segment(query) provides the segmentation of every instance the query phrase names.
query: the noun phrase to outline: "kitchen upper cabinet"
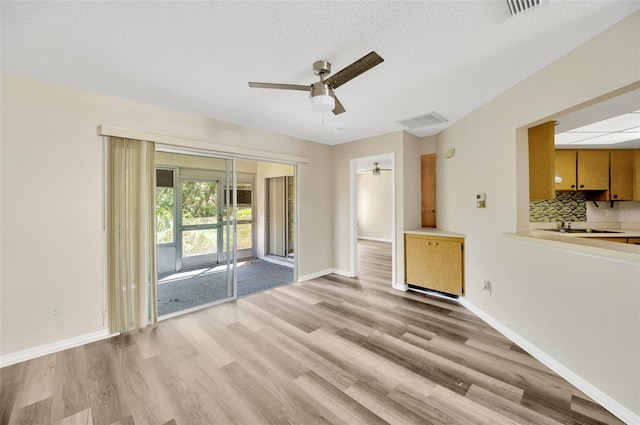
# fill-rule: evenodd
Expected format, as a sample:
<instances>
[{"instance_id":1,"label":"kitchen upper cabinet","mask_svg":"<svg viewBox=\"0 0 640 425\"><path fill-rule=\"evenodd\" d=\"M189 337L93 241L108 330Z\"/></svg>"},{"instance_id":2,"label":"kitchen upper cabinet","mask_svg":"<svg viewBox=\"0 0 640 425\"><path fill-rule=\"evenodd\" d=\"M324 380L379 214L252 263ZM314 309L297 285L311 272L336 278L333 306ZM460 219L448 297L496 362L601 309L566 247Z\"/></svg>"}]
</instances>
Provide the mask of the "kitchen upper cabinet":
<instances>
[{"instance_id":1,"label":"kitchen upper cabinet","mask_svg":"<svg viewBox=\"0 0 640 425\"><path fill-rule=\"evenodd\" d=\"M577 150L577 176L578 190L605 191L609 190L609 151L605 150Z\"/></svg>"},{"instance_id":2,"label":"kitchen upper cabinet","mask_svg":"<svg viewBox=\"0 0 640 425\"><path fill-rule=\"evenodd\" d=\"M543 124L529 128L528 133L529 173L529 192L531 201L542 200L549 200L555 198L555 157L554 134L554 121L550 121Z\"/></svg>"},{"instance_id":3,"label":"kitchen upper cabinet","mask_svg":"<svg viewBox=\"0 0 640 425\"><path fill-rule=\"evenodd\" d=\"M555 185L555 190L571 191L575 191L577 187L577 150L555 150L555 177L561 179L561 181L556 180Z\"/></svg>"},{"instance_id":4,"label":"kitchen upper cabinet","mask_svg":"<svg viewBox=\"0 0 640 425\"><path fill-rule=\"evenodd\" d=\"M640 202L640 149L633 151L634 163L634 168L633 175L634 173L633 188L633 199Z\"/></svg>"},{"instance_id":5,"label":"kitchen upper cabinet","mask_svg":"<svg viewBox=\"0 0 640 425\"><path fill-rule=\"evenodd\" d=\"M634 200L634 152L630 150L610 150L610 200Z\"/></svg>"},{"instance_id":6,"label":"kitchen upper cabinet","mask_svg":"<svg viewBox=\"0 0 640 425\"><path fill-rule=\"evenodd\" d=\"M462 295L464 291L463 286L463 266L464 262L463 249L463 239L459 238L423 235L405 234L405 269L406 283L425 288L456 295Z\"/></svg>"}]
</instances>

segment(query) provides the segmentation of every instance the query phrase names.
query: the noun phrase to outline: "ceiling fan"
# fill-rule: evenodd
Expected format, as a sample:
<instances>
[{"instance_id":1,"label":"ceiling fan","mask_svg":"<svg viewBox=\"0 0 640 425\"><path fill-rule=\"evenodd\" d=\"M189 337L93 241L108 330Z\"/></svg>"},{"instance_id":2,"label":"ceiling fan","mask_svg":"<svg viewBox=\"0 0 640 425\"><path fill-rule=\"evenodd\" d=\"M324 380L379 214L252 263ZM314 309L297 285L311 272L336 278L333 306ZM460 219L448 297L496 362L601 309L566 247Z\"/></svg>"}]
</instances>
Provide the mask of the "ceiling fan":
<instances>
[{"instance_id":1,"label":"ceiling fan","mask_svg":"<svg viewBox=\"0 0 640 425\"><path fill-rule=\"evenodd\" d=\"M249 87L254 88L262 88L292 90L309 91L312 108L316 111L321 112L325 112L332 111L336 115L343 113L345 109L335 95L334 90L349 81L384 61L374 50L330 77L326 77L331 73L331 64L327 61L316 61L313 65L313 72L320 77L320 81L307 85L271 83L249 82Z\"/></svg>"},{"instance_id":2,"label":"ceiling fan","mask_svg":"<svg viewBox=\"0 0 640 425\"><path fill-rule=\"evenodd\" d=\"M391 169L389 168L380 168L379 163L380 162L374 162L373 164L373 168L368 170L362 170L357 172L360 174L368 173L370 172L374 175L380 175L381 170L382 171L391 171Z\"/></svg>"}]
</instances>

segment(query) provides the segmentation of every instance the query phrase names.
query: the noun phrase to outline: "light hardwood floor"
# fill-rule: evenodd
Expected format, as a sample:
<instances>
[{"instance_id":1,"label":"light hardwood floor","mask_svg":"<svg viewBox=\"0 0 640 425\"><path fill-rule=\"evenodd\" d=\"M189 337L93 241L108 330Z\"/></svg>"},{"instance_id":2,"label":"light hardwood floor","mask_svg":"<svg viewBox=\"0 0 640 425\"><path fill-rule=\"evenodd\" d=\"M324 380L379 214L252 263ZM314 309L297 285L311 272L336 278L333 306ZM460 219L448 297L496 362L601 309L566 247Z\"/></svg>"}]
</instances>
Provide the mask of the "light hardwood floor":
<instances>
[{"instance_id":1,"label":"light hardwood floor","mask_svg":"<svg viewBox=\"0 0 640 425\"><path fill-rule=\"evenodd\" d=\"M457 303L409 292L405 293L390 288L390 245L365 241L361 244L360 279L350 279L333 275L283 287L162 322L155 326L0 369L0 424L123 425L161 424L186 425L211 424L492 424L619 424L617 419Z\"/></svg>"}]
</instances>

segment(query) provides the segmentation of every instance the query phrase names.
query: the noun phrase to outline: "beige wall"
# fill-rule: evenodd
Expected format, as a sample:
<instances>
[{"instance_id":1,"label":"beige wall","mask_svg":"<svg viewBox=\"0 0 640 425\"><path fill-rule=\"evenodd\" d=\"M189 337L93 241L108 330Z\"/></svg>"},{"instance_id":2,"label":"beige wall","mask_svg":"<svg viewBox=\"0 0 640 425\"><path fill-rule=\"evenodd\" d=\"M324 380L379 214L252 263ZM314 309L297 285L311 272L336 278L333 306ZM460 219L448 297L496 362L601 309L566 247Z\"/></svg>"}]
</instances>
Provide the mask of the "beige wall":
<instances>
[{"instance_id":1,"label":"beige wall","mask_svg":"<svg viewBox=\"0 0 640 425\"><path fill-rule=\"evenodd\" d=\"M358 174L358 237L377 240L392 241L392 204L391 200L392 196L392 177L391 172L382 170L379 175L374 175L370 173Z\"/></svg>"},{"instance_id":2,"label":"beige wall","mask_svg":"<svg viewBox=\"0 0 640 425\"><path fill-rule=\"evenodd\" d=\"M640 266L610 261L536 245L529 245L503 236L503 232L513 232L528 225L528 187L526 127L554 116L560 112L640 80L640 13L636 13L469 115L437 136L437 218L440 228L467 234L465 274L466 299L497 321L516 333L619 405L640 416ZM476 192L487 192L487 209L475 209ZM481 290L483 279L492 281L492 293ZM450 148L456 148L456 157L445 159L443 153Z\"/></svg>"},{"instance_id":3,"label":"beige wall","mask_svg":"<svg viewBox=\"0 0 640 425\"><path fill-rule=\"evenodd\" d=\"M420 139L420 155L436 153L437 149L437 135L427 136Z\"/></svg>"},{"instance_id":4,"label":"beige wall","mask_svg":"<svg viewBox=\"0 0 640 425\"><path fill-rule=\"evenodd\" d=\"M329 269L333 266L332 211L326 206L332 203L331 181L328 185L326 169L331 169L331 147L109 97L3 74L1 99L2 121L1 193L2 203L1 244L3 251L0 281L1 355L7 354L96 332L105 329L103 287L105 264L103 221L103 138L96 134L100 124L197 140L307 157L311 162L299 166L298 181L300 187L299 270L301 275ZM62 318L48 321L49 306L61 307Z\"/></svg>"}]
</instances>

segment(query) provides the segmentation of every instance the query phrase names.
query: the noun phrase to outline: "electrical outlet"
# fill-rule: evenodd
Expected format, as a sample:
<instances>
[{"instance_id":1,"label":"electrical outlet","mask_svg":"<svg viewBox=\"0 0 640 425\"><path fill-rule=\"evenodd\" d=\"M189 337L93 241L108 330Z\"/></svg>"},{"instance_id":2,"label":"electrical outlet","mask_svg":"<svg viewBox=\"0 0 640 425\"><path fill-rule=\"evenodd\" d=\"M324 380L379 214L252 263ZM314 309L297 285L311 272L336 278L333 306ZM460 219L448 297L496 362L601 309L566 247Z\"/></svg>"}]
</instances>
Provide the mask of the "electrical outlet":
<instances>
[{"instance_id":1,"label":"electrical outlet","mask_svg":"<svg viewBox=\"0 0 640 425\"><path fill-rule=\"evenodd\" d=\"M49 320L56 320L61 318L62 312L60 307L58 306L53 306L49 307Z\"/></svg>"}]
</instances>

